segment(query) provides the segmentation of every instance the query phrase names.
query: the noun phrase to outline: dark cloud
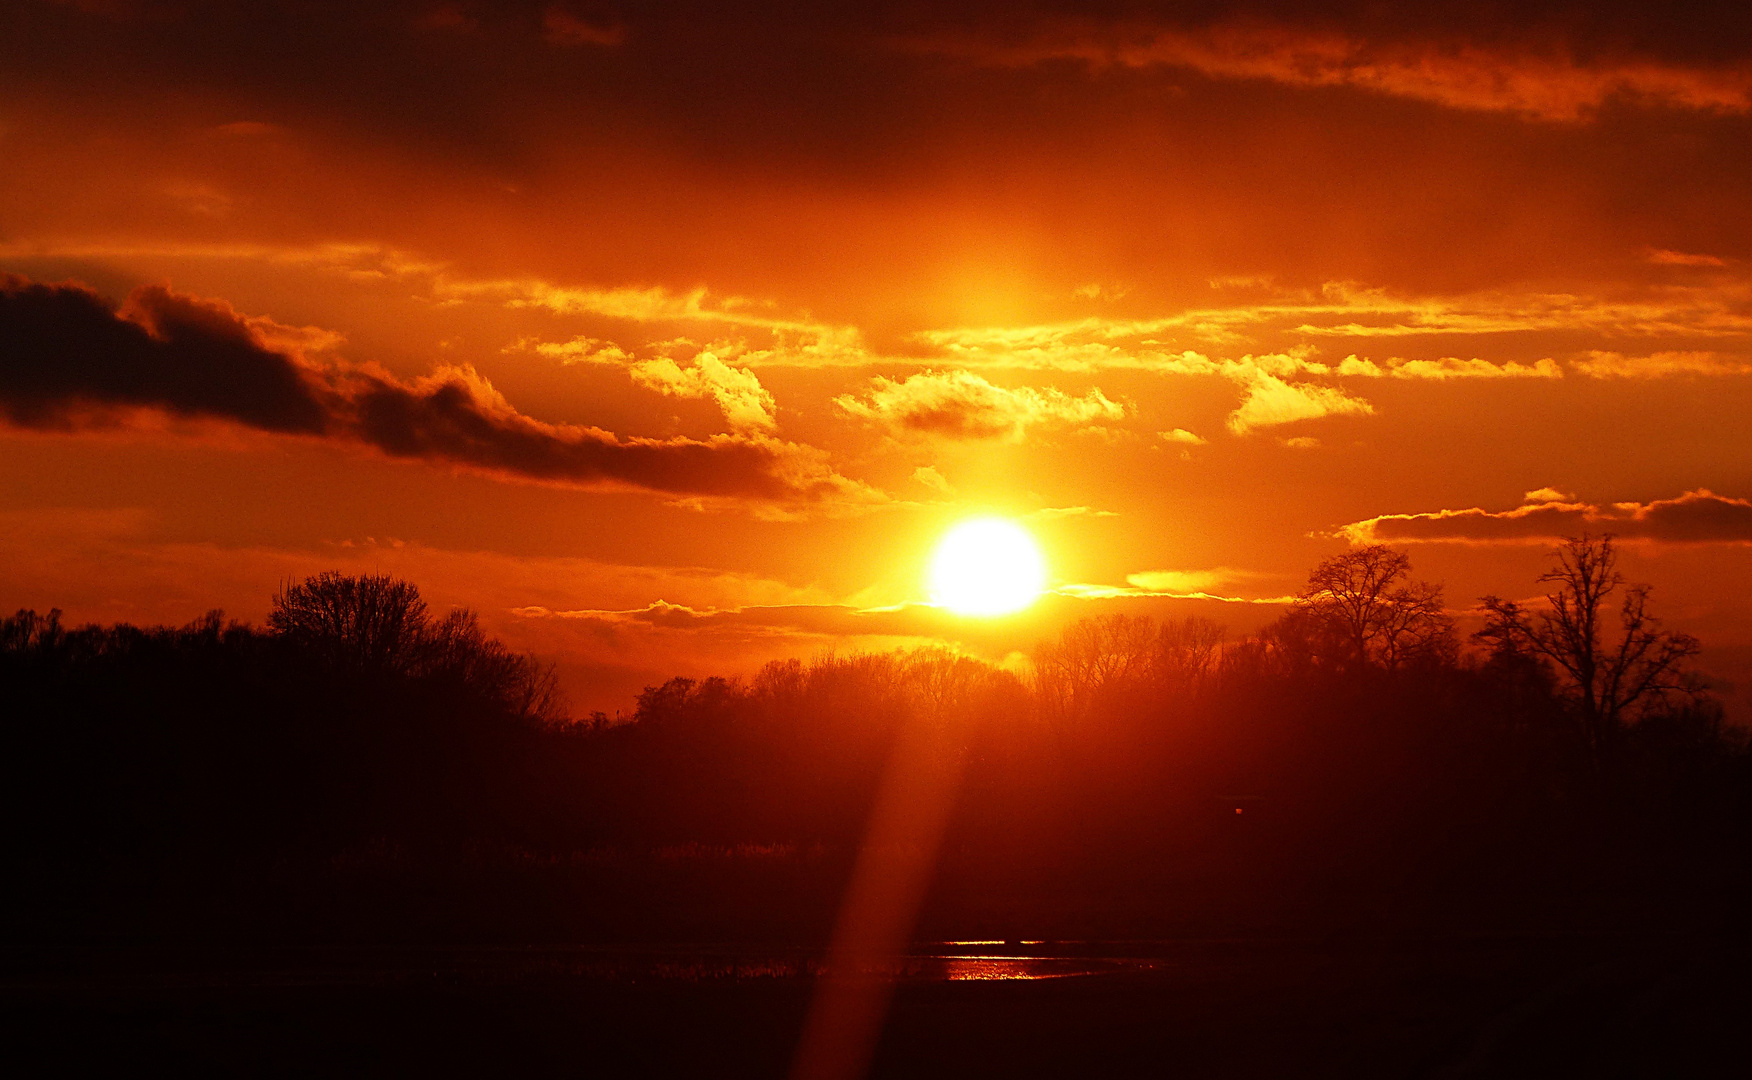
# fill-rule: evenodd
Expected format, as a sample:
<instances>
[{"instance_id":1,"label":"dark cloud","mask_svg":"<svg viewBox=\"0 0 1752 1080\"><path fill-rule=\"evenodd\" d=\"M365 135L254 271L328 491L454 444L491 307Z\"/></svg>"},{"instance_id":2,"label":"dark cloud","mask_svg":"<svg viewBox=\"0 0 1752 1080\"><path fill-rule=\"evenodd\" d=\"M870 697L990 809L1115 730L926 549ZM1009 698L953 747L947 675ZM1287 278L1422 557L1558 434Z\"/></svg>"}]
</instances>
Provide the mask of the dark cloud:
<instances>
[{"instance_id":1,"label":"dark cloud","mask_svg":"<svg viewBox=\"0 0 1752 1080\"><path fill-rule=\"evenodd\" d=\"M184 0L107 4L139 17L102 19L78 6L23 2L0 9L0 65L17 81L84 95L176 88L313 126L358 126L432 149L480 151L482 162L521 152L531 120L560 123L569 140L630 123L656 127L714 147L829 144L835 155L888 151L917 137L919 126L963 111L973 88L956 80L968 69L991 64L1076 61L1192 70L1214 79L1355 86L1467 107L1482 107L1573 74L1604 73L1603 94L1625 89L1668 104L1697 100L1697 86L1725 75L1730 96L1752 53L1752 19L1745 4L1690 5L1683 19L1633 4L1406 5L1277 3L1166 5L1129 3L755 4L650 2L562 5L543 0L460 4L423 0L370 4L278 0L244 5ZM72 56L83 58L77 86L67 85ZM956 109L945 108L943 93L956 93Z\"/></svg>"},{"instance_id":2,"label":"dark cloud","mask_svg":"<svg viewBox=\"0 0 1752 1080\"><path fill-rule=\"evenodd\" d=\"M137 289L120 312L95 293L78 286L41 284L0 273L0 415L20 426L45 428L69 426L78 407L96 405L157 407L181 416L225 418L268 431L319 434L328 428L329 415L307 368L292 357L267 349L258 331L226 305L178 295L156 285Z\"/></svg>"},{"instance_id":3,"label":"dark cloud","mask_svg":"<svg viewBox=\"0 0 1752 1080\"><path fill-rule=\"evenodd\" d=\"M1071 62L1099 69L1177 69L1217 80L1257 80L1299 87L1347 87L1465 110L1510 112L1551 120L1575 120L1616 102L1731 113L1752 111L1752 80L1744 9L1701 7L1695 19L1661 19L1655 28L1643 13L1612 6L1518 5L1510 22L1491 5L1403 5L1391 12L1342 4L1306 5L1250 4L1154 10L1145 5L1098 10L1041 6L1002 21L959 18L952 12L903 41L911 48L971 62L1010 67Z\"/></svg>"},{"instance_id":4,"label":"dark cloud","mask_svg":"<svg viewBox=\"0 0 1752 1080\"><path fill-rule=\"evenodd\" d=\"M1477 508L1420 513L1383 515L1345 526L1340 532L1357 542L1547 543L1586 533L1610 533L1622 538L1674 543L1719 543L1752 544L1752 501L1723 496L1700 488L1663 501L1617 503L1601 506L1577 502L1540 502L1497 513Z\"/></svg>"},{"instance_id":5,"label":"dark cloud","mask_svg":"<svg viewBox=\"0 0 1752 1080\"><path fill-rule=\"evenodd\" d=\"M598 428L544 423L519 412L471 368L442 368L427 377L404 381L371 366L317 363L302 355L295 342L303 332L239 314L223 303L181 295L159 285L138 288L119 309L80 284L46 284L0 275L0 416L21 427L65 430L115 420L115 411L144 407L180 417L231 421L264 431L354 440L391 456L445 462L511 477L588 486L623 486L688 496L784 502L873 502L881 495L832 471L818 451L764 436L719 435L707 440L624 438Z\"/></svg>"},{"instance_id":6,"label":"dark cloud","mask_svg":"<svg viewBox=\"0 0 1752 1080\"><path fill-rule=\"evenodd\" d=\"M0 6L0 95L20 158L36 144L51 167L110 143L130 149L128 180L185 172L231 199L238 235L285 235L288 222L308 222L306 239L367 238L501 268L516 249L543 274L585 281L634 280L775 296L848 321L868 290L901 322L955 279L1017 267L1061 293L1093 280L1136 280L1130 306L1201 296L1212 276L1274 271L1288 284L1349 280L1449 289L1576 274L1634 246L1737 258L1749 248L1747 116L1730 114L1746 93L1752 5L1692 5L1683 18L1646 5L978 3L864 5L412 0L387 5L275 0L246 5L184 0L129 5L164 16L119 20L26 0ZM620 43L550 44L556 10ZM1530 129L1502 118L1528 113L1602 119L1608 139L1579 124ZM65 222L34 221L24 192L6 225L21 235L60 235ZM117 207L140 234L162 194ZM257 138L188 139L195 131L275 131ZM837 220L812 211L843 197L858 213ZM864 195L925 208L894 216Z\"/></svg>"}]
</instances>

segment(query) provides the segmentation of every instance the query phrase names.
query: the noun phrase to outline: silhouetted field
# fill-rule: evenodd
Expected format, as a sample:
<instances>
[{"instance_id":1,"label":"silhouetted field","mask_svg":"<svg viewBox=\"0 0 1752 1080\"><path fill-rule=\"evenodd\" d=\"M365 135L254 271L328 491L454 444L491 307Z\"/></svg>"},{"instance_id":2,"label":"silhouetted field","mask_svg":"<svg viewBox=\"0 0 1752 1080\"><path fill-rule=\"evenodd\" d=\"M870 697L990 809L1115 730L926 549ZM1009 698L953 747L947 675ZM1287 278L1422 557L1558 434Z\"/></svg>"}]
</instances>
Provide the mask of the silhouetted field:
<instances>
[{"instance_id":1,"label":"silhouetted field","mask_svg":"<svg viewBox=\"0 0 1752 1080\"><path fill-rule=\"evenodd\" d=\"M1143 952L1107 973L1027 981L902 979L870 1071L877 1077L1095 1076L1312 1077L1720 1076L1742 1046L1748 953L1702 938L1571 938L1459 942L1269 941L1102 945ZM543 949L177 950L15 956L1 996L10 1061L28 1064L32 1076L165 1067L186 1075L403 1075L784 1076L812 993L795 954L705 954Z\"/></svg>"},{"instance_id":2,"label":"silhouetted field","mask_svg":"<svg viewBox=\"0 0 1752 1080\"><path fill-rule=\"evenodd\" d=\"M630 723L566 718L545 669L481 634L467 613L434 620L405 583L326 576L283 590L265 630L212 616L183 628L79 627L25 611L1 625L5 973L6 1025L35 1052L69 1065L169 1059L267 1072L388 1071L507 1058L527 1072L585 1059L626 1072L781 1073L859 858L927 868L913 934L922 941L992 941L1063 964L1108 941L1117 963L1038 982L961 985L916 946L875 1059L878 1074L1149 1073L1166 1062L1202 1075L1536 1075L1504 1069L1561 1054L1612 1068L1716 1045L1704 1029L1747 996L1739 981L1752 785L1744 742L1683 669L1696 643L1658 628L1635 589L1619 608L1609 542L1577 541L1565 550L1549 611L1490 601L1486 632L1460 643L1434 587L1408 584L1404 557L1376 548L1322 564L1301 602L1258 637L1232 642L1211 623L1089 619L1039 649L1029 678L942 650L773 663L751 680L674 680L645 692ZM1593 605L1593 651L1564 650L1563 612L1579 598ZM740 948L747 963L674 959L676 941ZM883 804L940 824L879 832Z\"/></svg>"}]
</instances>

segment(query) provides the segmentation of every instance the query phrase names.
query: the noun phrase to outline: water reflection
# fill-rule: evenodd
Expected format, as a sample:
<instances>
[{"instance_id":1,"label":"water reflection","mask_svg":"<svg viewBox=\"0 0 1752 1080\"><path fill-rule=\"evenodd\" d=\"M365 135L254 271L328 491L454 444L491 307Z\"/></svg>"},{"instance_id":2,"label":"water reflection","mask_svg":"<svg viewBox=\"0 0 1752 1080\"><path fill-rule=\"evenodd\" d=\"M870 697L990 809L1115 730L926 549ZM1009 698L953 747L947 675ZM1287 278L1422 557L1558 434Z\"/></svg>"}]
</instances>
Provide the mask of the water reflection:
<instances>
[{"instance_id":1,"label":"water reflection","mask_svg":"<svg viewBox=\"0 0 1752 1080\"><path fill-rule=\"evenodd\" d=\"M145 988L194 990L205 988L496 984L530 981L729 983L818 979L826 975L890 982L1032 981L1155 969L1166 962L1160 950L1137 949L1136 943L994 941L919 942L892 963L856 971L831 972L821 951L797 947L679 946L594 946L502 948L276 948L207 954L148 950L63 950L46 953L35 971L15 972L8 985L42 988Z\"/></svg>"},{"instance_id":2,"label":"water reflection","mask_svg":"<svg viewBox=\"0 0 1752 1080\"><path fill-rule=\"evenodd\" d=\"M922 944L888 964L833 973L844 978L913 982L1030 981L1151 969L1158 966L1161 958L1145 956L1086 955L1093 949L1055 948L1042 941L961 941ZM768 953L686 949L646 951L630 950L581 950L553 958L550 970L575 977L613 981L649 979L689 982L812 979L831 973L821 954L802 950L778 950ZM963 951L972 945L978 952Z\"/></svg>"},{"instance_id":3,"label":"water reflection","mask_svg":"<svg viewBox=\"0 0 1752 1080\"><path fill-rule=\"evenodd\" d=\"M1143 961L1121 960L1094 960L1082 958L988 955L984 956L949 956L937 958L942 964L940 977L941 981L1041 980L1103 973L1140 965Z\"/></svg>"}]
</instances>

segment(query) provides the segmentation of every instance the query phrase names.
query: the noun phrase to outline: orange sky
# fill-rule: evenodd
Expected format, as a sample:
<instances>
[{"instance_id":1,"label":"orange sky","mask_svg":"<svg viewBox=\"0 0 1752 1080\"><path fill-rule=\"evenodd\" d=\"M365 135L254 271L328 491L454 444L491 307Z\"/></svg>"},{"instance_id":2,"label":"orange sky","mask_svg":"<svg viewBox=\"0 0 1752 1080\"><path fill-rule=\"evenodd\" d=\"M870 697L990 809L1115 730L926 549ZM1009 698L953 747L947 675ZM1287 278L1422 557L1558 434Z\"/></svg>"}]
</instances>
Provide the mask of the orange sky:
<instances>
[{"instance_id":1,"label":"orange sky","mask_svg":"<svg viewBox=\"0 0 1752 1080\"><path fill-rule=\"evenodd\" d=\"M1369 538L1402 543L1460 611L1485 592L1526 597L1555 537L1613 530L1670 623L1704 638L1706 665L1745 717L1752 672L1752 454L1752 19L1745 6L1455 5L1436 15L1361 5L879 5L850 16L831 6L402 3L217 5L188 0L21 0L0 17L0 517L0 606L64 607L73 620L184 621L213 606L259 621L278 580L323 569L386 570L418 581L437 605L470 604L509 642L559 661L575 708L625 708L639 687L671 675L745 671L771 657L944 639L998 660L1079 615L1116 608L1258 626L1318 560ZM1024 519L1046 547L1058 595L1015 618L974 623L918 607L930 545L955 519L991 511Z\"/></svg>"}]
</instances>

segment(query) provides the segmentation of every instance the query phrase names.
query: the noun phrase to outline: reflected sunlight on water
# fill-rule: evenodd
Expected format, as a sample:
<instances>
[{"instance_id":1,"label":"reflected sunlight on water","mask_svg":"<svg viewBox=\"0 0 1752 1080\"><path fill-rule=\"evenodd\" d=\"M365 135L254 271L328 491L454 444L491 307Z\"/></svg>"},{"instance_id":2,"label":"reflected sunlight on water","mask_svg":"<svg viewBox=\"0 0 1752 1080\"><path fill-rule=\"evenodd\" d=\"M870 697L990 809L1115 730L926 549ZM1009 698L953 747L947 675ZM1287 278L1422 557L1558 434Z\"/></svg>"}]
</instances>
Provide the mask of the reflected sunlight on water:
<instances>
[{"instance_id":1,"label":"reflected sunlight on water","mask_svg":"<svg viewBox=\"0 0 1752 1080\"><path fill-rule=\"evenodd\" d=\"M1160 966L1161 957L1138 956L1086 955L1074 950L1041 956L1037 950L1046 942L988 940L943 942L912 951L888 964L843 973L856 977L917 982L971 981L1028 981L1151 969ZM576 975L609 979L648 978L687 981L818 978L829 970L823 957L799 951L772 955L671 955L630 953L612 957L581 957L565 966ZM1005 948L1033 947L1027 952L998 952ZM974 954L954 951L972 946L983 950Z\"/></svg>"},{"instance_id":2,"label":"reflected sunlight on water","mask_svg":"<svg viewBox=\"0 0 1752 1080\"><path fill-rule=\"evenodd\" d=\"M844 973L858 977L916 982L1038 980L1138 970L1159 966L1155 957L1010 954L994 952L966 953L933 950L912 952L885 965ZM631 953L622 955L578 957L560 966L576 976L617 980L649 978L695 982L701 981L818 978L829 970L823 958L817 955L795 952L775 955L658 955ZM1042 942L942 942L946 946L1040 946Z\"/></svg>"},{"instance_id":3,"label":"reflected sunlight on water","mask_svg":"<svg viewBox=\"0 0 1752 1080\"><path fill-rule=\"evenodd\" d=\"M226 953L221 957L161 956L148 950L126 953L127 962L112 962L91 970L74 952L39 972L0 983L0 989L33 986L187 989L234 987L386 986L437 983L450 985L497 984L546 979L603 983L667 982L722 983L819 979L831 973L826 958L818 951L801 947L760 949L704 946L573 947L408 949L380 948L267 949L256 953ZM891 963L836 974L882 982L1028 981L1155 970L1169 963L1160 950L1136 949L1137 943L984 941L919 943Z\"/></svg>"},{"instance_id":4,"label":"reflected sunlight on water","mask_svg":"<svg viewBox=\"0 0 1752 1080\"><path fill-rule=\"evenodd\" d=\"M942 964L940 979L951 981L1040 980L1101 973L1136 966L1135 962L1052 957L982 956L934 957Z\"/></svg>"}]
</instances>

